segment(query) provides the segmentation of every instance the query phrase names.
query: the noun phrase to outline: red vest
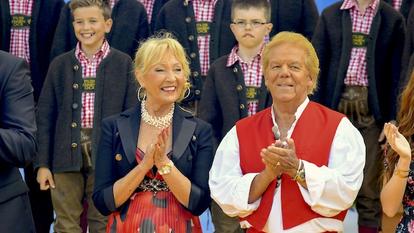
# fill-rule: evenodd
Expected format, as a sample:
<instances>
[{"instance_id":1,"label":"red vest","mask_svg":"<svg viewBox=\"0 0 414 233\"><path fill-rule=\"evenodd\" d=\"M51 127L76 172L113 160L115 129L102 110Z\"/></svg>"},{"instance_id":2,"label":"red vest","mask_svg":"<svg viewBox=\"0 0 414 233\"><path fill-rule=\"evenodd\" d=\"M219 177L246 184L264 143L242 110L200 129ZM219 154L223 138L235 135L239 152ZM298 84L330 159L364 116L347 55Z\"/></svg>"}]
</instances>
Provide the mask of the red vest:
<instances>
[{"instance_id":1,"label":"red vest","mask_svg":"<svg viewBox=\"0 0 414 233\"><path fill-rule=\"evenodd\" d=\"M296 153L299 158L319 166L327 165L331 146L337 128L344 115L340 114L314 102L310 102L307 106L299 119L291 136L295 143ZM239 143L240 159L240 165L243 174L250 173L259 173L265 168L260 156L260 150L266 147L276 140L271 129L273 125L271 114L271 109L267 108L253 116L241 120L236 123L236 129ZM296 182L292 180L288 175L282 174L282 189L281 196L283 223L283 228L288 229L306 222L312 219L317 218L322 216L311 210L310 206L304 201ZM257 210L245 218L255 229L249 232L260 232L264 227L268 219L273 201L274 194L276 187L276 181L273 181L268 187L262 196L261 202ZM344 211L332 218L341 220L345 219L346 211Z\"/></svg>"}]
</instances>

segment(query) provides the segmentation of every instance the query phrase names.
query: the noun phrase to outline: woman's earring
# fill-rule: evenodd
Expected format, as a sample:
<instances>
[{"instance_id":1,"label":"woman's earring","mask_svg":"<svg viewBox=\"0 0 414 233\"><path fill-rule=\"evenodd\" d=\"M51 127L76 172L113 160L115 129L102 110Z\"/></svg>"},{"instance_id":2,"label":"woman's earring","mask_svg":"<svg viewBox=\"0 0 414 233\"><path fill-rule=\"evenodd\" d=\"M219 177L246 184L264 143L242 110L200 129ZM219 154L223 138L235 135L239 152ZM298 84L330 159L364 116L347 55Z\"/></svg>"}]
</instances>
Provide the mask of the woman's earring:
<instances>
[{"instance_id":1,"label":"woman's earring","mask_svg":"<svg viewBox=\"0 0 414 233\"><path fill-rule=\"evenodd\" d=\"M145 89L141 86L140 86L137 92L137 97L140 102L141 102L146 99L146 94ZM141 95L141 91L142 89L142 93Z\"/></svg>"},{"instance_id":2,"label":"woman's earring","mask_svg":"<svg viewBox=\"0 0 414 233\"><path fill-rule=\"evenodd\" d=\"M190 86L187 86L186 90L185 91L183 99L185 99L190 96Z\"/></svg>"}]
</instances>

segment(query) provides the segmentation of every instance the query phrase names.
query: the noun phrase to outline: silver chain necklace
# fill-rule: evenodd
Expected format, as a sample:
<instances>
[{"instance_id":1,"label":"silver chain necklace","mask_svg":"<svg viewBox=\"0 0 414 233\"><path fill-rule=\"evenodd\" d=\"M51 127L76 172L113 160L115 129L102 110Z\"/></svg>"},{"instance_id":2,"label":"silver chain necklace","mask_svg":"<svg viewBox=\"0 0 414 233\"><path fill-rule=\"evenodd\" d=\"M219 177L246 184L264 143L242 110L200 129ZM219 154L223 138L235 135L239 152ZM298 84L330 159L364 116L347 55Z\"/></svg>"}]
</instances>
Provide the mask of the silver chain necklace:
<instances>
[{"instance_id":1,"label":"silver chain necklace","mask_svg":"<svg viewBox=\"0 0 414 233\"><path fill-rule=\"evenodd\" d=\"M141 101L141 117L144 122L148 124L157 128L162 129L166 128L171 124L175 105L173 104L170 110L165 116L159 117L150 115L147 110L146 105L146 101L145 99Z\"/></svg>"}]
</instances>

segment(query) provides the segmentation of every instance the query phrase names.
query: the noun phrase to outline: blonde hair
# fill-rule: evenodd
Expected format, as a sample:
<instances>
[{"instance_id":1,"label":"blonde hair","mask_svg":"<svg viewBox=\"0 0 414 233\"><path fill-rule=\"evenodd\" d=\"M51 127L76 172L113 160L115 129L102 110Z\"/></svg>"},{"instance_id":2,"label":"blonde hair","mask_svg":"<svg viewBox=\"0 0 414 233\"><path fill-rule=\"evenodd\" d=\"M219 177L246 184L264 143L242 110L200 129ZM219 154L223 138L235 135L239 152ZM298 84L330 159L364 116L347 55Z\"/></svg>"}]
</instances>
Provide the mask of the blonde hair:
<instances>
[{"instance_id":1,"label":"blonde hair","mask_svg":"<svg viewBox=\"0 0 414 233\"><path fill-rule=\"evenodd\" d=\"M105 20L107 20L111 18L111 10L108 0L71 0L70 4L69 2L69 7L71 11L71 12L73 16L73 13L76 9L81 8L91 7L95 6L102 10L102 13Z\"/></svg>"},{"instance_id":2,"label":"blonde hair","mask_svg":"<svg viewBox=\"0 0 414 233\"><path fill-rule=\"evenodd\" d=\"M306 55L305 60L305 65L308 71L311 78L314 82L312 88L308 94L312 94L316 90L317 86L318 77L320 69L319 68L319 60L315 50L311 43L307 38L302 35L298 33L283 31L285 32L280 32L274 36L271 40L265 47L262 54L262 64L263 70L267 70L269 62L270 51L274 48L283 44L292 44L304 50Z\"/></svg>"},{"instance_id":3,"label":"blonde hair","mask_svg":"<svg viewBox=\"0 0 414 233\"><path fill-rule=\"evenodd\" d=\"M167 54L171 54L175 56L179 63L181 64L186 81L183 91L180 96L179 102L184 98L185 92L190 86L189 80L190 72L189 63L184 49L180 43L173 37L171 33L161 32L152 36L140 44L140 45L135 55L134 64L134 68L140 75L145 76L150 70L153 66L161 62Z\"/></svg>"}]
</instances>

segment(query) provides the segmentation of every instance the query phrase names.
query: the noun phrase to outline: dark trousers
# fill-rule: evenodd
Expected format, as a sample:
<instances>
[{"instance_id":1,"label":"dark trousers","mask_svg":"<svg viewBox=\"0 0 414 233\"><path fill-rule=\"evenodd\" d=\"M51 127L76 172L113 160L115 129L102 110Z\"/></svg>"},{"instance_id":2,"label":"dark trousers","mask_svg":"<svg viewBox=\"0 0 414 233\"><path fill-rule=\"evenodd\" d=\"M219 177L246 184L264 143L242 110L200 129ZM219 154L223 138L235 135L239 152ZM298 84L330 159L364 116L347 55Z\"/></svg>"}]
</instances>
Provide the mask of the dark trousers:
<instances>
[{"instance_id":1,"label":"dark trousers","mask_svg":"<svg viewBox=\"0 0 414 233\"><path fill-rule=\"evenodd\" d=\"M380 182L379 178L381 173L381 169L383 157L380 154L380 145L378 141L379 136L382 130L382 125L378 125L370 111L368 106L368 91L367 87L355 86L346 86L339 104L338 110L346 115L357 129L358 129L363 137L366 148L366 160L364 170L364 179L356 200L356 205L359 217L358 222L360 226L371 227L377 228L380 226L381 208L379 196L380 190Z\"/></svg>"},{"instance_id":2,"label":"dark trousers","mask_svg":"<svg viewBox=\"0 0 414 233\"><path fill-rule=\"evenodd\" d=\"M50 190L44 191L40 190L39 184L36 180L36 175L33 169L32 164L25 169L25 181L29 188L29 196L33 217L37 233L49 233L51 225L54 219L52 202L51 201Z\"/></svg>"},{"instance_id":3,"label":"dark trousers","mask_svg":"<svg viewBox=\"0 0 414 233\"><path fill-rule=\"evenodd\" d=\"M242 233L245 231L241 229L240 225L240 221L238 217L230 217L224 213L218 204L213 200L210 208L212 216L212 221L214 225L215 231L217 233Z\"/></svg>"},{"instance_id":4,"label":"dark trousers","mask_svg":"<svg viewBox=\"0 0 414 233\"><path fill-rule=\"evenodd\" d=\"M25 192L24 194L14 197L4 202L0 203L0 214L1 218L0 223L0 232L17 233L34 233L36 232L32 216L32 213L28 196Z\"/></svg>"}]
</instances>

